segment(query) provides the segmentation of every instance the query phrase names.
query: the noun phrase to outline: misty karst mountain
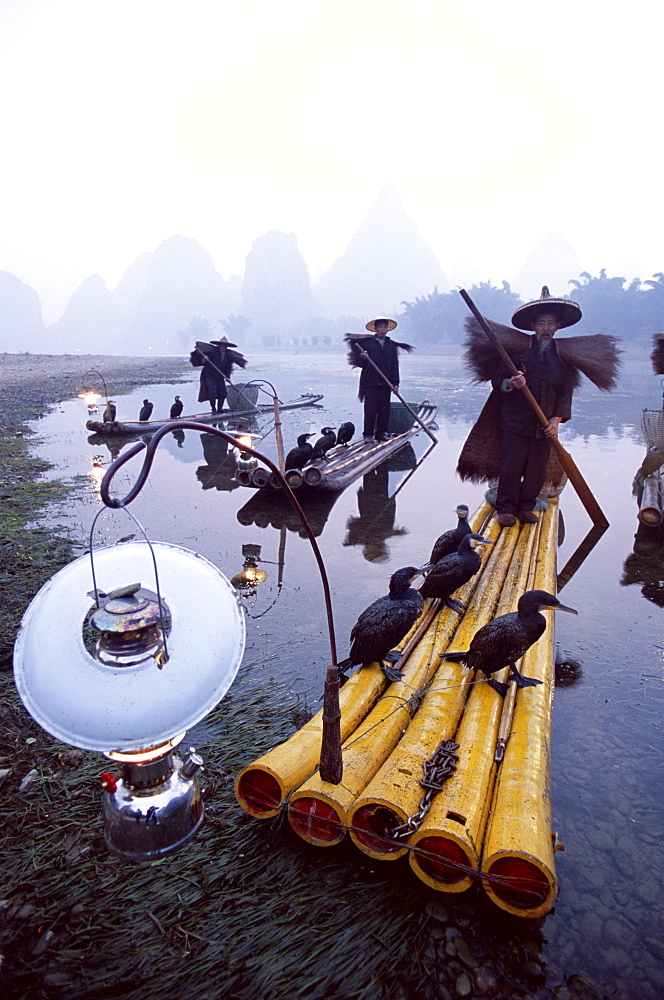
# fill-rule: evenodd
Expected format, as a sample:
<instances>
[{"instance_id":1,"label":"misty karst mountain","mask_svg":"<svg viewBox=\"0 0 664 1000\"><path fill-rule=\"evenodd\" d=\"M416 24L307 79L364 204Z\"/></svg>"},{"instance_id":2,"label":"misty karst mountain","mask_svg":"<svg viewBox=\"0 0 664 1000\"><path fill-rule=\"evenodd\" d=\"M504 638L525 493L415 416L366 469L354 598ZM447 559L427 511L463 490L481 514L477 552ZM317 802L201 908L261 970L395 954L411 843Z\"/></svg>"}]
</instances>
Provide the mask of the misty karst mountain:
<instances>
[{"instance_id":1,"label":"misty karst mountain","mask_svg":"<svg viewBox=\"0 0 664 1000\"><path fill-rule=\"evenodd\" d=\"M327 316L366 316L401 312L401 302L427 294L435 288L444 293L449 287L445 276L432 251L406 212L394 187L386 185L344 253L320 279L314 290Z\"/></svg>"},{"instance_id":2,"label":"misty karst mountain","mask_svg":"<svg viewBox=\"0 0 664 1000\"><path fill-rule=\"evenodd\" d=\"M9 272L0 271L0 351L18 353L25 351L36 352L49 352L46 330L42 317L41 302L36 291Z\"/></svg>"},{"instance_id":3,"label":"misty karst mountain","mask_svg":"<svg viewBox=\"0 0 664 1000\"><path fill-rule=\"evenodd\" d=\"M538 298L542 287L545 283L549 288L552 295L570 296L569 282L583 272L583 268L574 249L557 233L550 233L537 243L513 278L510 283L512 290L519 294L527 301Z\"/></svg>"},{"instance_id":4,"label":"misty karst mountain","mask_svg":"<svg viewBox=\"0 0 664 1000\"><path fill-rule=\"evenodd\" d=\"M208 318L213 323L239 307L240 278L226 282L216 270L209 253L195 241L181 236L174 236L162 243L155 252L142 255L127 270L115 291L110 291L98 274L86 280L73 295L60 320L49 328L53 351L96 351L112 353L142 353L149 351L175 353L185 348L177 339L177 329L186 329L194 316Z\"/></svg>"},{"instance_id":5,"label":"misty karst mountain","mask_svg":"<svg viewBox=\"0 0 664 1000\"><path fill-rule=\"evenodd\" d=\"M306 323L321 313L313 297L308 270L304 260L299 252L295 235L272 231L254 241L252 248L246 259L245 271L241 297L241 314L252 319L252 331L268 334L275 330L287 334L288 329L306 334Z\"/></svg>"}]
</instances>

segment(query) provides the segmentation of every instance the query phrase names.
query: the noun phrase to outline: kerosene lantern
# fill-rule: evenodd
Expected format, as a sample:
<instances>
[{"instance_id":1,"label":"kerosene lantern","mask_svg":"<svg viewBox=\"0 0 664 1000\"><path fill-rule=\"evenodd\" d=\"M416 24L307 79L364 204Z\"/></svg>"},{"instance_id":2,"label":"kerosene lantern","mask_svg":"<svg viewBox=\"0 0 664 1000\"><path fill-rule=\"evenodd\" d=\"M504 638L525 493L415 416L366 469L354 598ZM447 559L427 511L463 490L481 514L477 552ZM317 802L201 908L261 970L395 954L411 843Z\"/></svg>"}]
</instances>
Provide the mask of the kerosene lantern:
<instances>
[{"instance_id":1,"label":"kerosene lantern","mask_svg":"<svg viewBox=\"0 0 664 1000\"><path fill-rule=\"evenodd\" d=\"M18 692L32 717L57 739L83 749L100 751L120 766L116 774L106 770L102 776L105 843L118 856L132 860L150 860L170 854L192 839L203 821L203 805L197 776L203 761L192 748L183 761L172 753L190 729L223 698L239 668L245 645L245 620L236 594L227 578L210 562L194 552L168 543L129 542L95 550L64 567L38 592L25 613L15 645L14 668Z\"/></svg>"},{"instance_id":2,"label":"kerosene lantern","mask_svg":"<svg viewBox=\"0 0 664 1000\"><path fill-rule=\"evenodd\" d=\"M242 545L242 553L244 560L242 570L231 578L231 583L233 587L242 592L248 591L255 594L256 587L265 581L268 577L268 573L257 566L261 555L261 546L256 544L248 543Z\"/></svg>"}]
</instances>

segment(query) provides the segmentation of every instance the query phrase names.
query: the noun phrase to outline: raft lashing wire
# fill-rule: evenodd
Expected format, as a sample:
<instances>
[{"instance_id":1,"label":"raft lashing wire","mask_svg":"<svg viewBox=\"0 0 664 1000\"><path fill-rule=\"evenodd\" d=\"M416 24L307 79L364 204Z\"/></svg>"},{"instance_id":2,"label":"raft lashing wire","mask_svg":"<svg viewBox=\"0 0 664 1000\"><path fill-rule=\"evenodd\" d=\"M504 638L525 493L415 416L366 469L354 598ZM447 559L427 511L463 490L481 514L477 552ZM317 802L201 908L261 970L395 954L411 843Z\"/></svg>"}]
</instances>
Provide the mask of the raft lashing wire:
<instances>
[{"instance_id":1,"label":"raft lashing wire","mask_svg":"<svg viewBox=\"0 0 664 1000\"><path fill-rule=\"evenodd\" d=\"M321 781L317 768L322 712L316 715L291 738L243 769L236 778L236 796L242 808L256 818L287 817L290 826L304 841L322 848L336 845L348 834L359 849L376 860L391 861L406 855L415 875L436 891L460 892L479 882L496 905L517 916L536 919L549 912L557 897L549 790L549 753L554 651L553 612L545 612L549 624L544 634L524 655L520 670L544 683L518 690L512 730L500 765L493 760L503 699L480 676L473 678L459 662L444 660L445 650L466 650L473 635L486 621L515 609L519 596L530 588L555 592L558 503L554 498L536 524L501 530L487 502L472 517L472 529L494 542L482 548L483 565L479 573L454 596L467 606L462 619L448 608L435 606L427 632L418 637L417 624L401 645L403 680L389 685L377 664L357 670L340 691L344 776L339 786ZM416 830L403 836L403 827L421 804L423 767L445 739L458 744L458 764L435 796Z\"/></svg>"}]
</instances>

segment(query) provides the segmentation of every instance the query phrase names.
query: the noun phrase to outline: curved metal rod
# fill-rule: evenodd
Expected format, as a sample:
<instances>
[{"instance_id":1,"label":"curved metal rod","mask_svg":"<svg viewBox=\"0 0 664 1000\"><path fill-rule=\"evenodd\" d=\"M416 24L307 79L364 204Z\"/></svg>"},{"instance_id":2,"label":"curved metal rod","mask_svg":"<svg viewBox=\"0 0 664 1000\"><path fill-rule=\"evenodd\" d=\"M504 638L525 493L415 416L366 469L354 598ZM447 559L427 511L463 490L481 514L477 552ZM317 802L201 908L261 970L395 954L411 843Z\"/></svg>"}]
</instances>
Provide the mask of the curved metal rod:
<instances>
[{"instance_id":1,"label":"curved metal rod","mask_svg":"<svg viewBox=\"0 0 664 1000\"><path fill-rule=\"evenodd\" d=\"M92 368L83 373L82 378L89 374L93 374L98 376L101 380L104 390L104 394L108 403L108 394L106 384L104 377L100 371L96 369Z\"/></svg>"},{"instance_id":2,"label":"curved metal rod","mask_svg":"<svg viewBox=\"0 0 664 1000\"><path fill-rule=\"evenodd\" d=\"M145 484L153 462L156 450L162 438L174 430L186 429L218 436L239 450L247 453L263 462L278 478L284 491L300 520L311 545L321 576L327 615L331 660L333 665L337 666L337 656L331 597L328 578L320 550L305 514L294 493L278 467L268 457L252 448L238 442L233 435L212 426L201 426L200 422L189 420L177 420L160 429L153 435L148 443L139 442L118 458L108 468L100 485L100 496L105 505L114 509L124 507L136 498ZM146 452L142 467L134 485L123 499L111 498L109 491L111 482L117 471L128 461L140 453L144 448Z\"/></svg>"}]
</instances>

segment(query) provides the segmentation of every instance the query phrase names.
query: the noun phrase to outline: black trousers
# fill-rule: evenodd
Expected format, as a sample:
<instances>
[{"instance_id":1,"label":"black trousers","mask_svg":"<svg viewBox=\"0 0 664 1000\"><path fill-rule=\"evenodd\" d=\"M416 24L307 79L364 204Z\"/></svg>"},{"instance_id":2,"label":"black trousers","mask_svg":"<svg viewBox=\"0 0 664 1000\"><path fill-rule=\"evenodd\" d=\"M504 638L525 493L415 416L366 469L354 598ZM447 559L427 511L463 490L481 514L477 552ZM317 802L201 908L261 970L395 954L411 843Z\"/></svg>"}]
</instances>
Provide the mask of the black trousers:
<instances>
[{"instance_id":1,"label":"black trousers","mask_svg":"<svg viewBox=\"0 0 664 1000\"><path fill-rule=\"evenodd\" d=\"M391 389L384 385L377 386L369 385L365 389L364 408L364 421L363 436L379 435L387 432L390 415Z\"/></svg>"},{"instance_id":2,"label":"black trousers","mask_svg":"<svg viewBox=\"0 0 664 1000\"><path fill-rule=\"evenodd\" d=\"M550 439L543 437L526 437L503 430L502 441L502 456L496 502L496 510L498 514L505 513L515 514L521 511L531 511L544 482L551 445Z\"/></svg>"},{"instance_id":3,"label":"black trousers","mask_svg":"<svg viewBox=\"0 0 664 1000\"><path fill-rule=\"evenodd\" d=\"M213 370L206 370L204 376L208 399L212 410L221 410L227 395L226 383L224 377Z\"/></svg>"}]
</instances>

